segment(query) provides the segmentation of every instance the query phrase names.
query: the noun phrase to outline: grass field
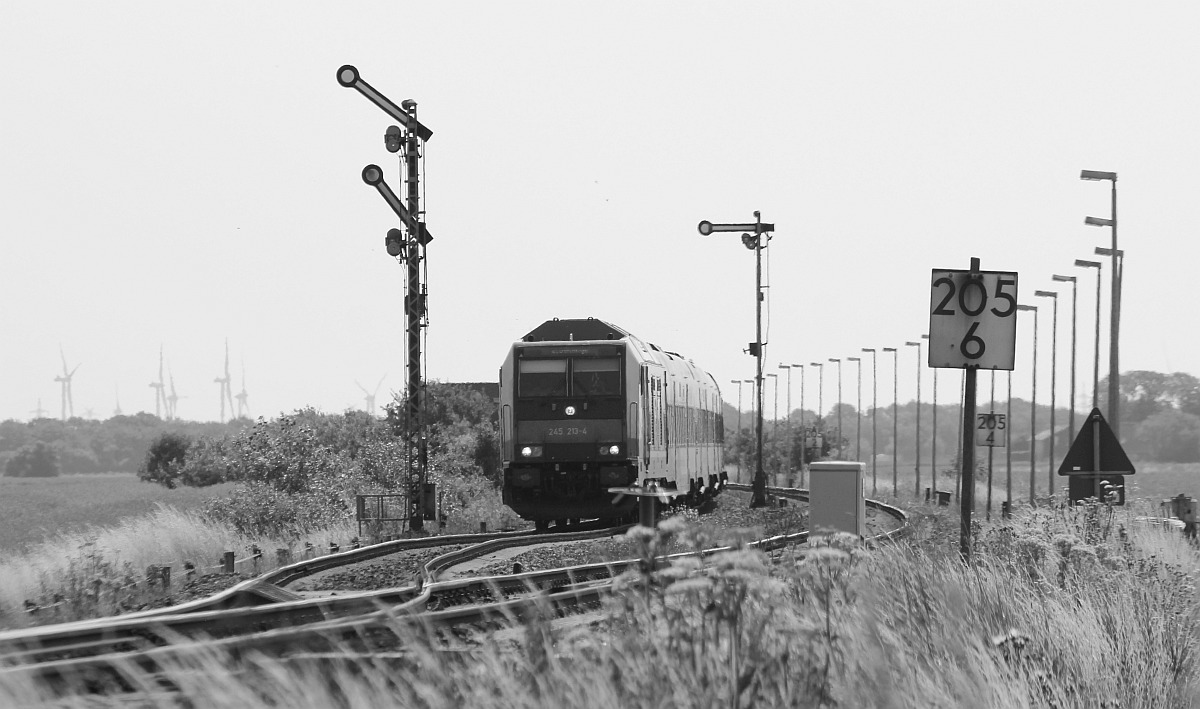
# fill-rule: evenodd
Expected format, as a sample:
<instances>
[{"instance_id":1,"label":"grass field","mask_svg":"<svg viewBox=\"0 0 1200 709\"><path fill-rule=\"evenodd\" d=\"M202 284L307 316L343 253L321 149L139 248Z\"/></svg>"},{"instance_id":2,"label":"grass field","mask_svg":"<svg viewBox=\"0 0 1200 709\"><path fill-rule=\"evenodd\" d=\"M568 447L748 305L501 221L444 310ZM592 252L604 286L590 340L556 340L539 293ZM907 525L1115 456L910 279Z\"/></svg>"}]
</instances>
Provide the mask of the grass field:
<instances>
[{"instance_id":1,"label":"grass field","mask_svg":"<svg viewBox=\"0 0 1200 709\"><path fill-rule=\"evenodd\" d=\"M0 478L0 557L19 552L59 535L81 533L89 528L114 526L129 518L147 516L163 504L185 511L197 510L209 499L226 493L233 486L224 484L202 489L185 487L171 490L156 484L140 481L134 474L109 474L60 476L55 478Z\"/></svg>"}]
</instances>

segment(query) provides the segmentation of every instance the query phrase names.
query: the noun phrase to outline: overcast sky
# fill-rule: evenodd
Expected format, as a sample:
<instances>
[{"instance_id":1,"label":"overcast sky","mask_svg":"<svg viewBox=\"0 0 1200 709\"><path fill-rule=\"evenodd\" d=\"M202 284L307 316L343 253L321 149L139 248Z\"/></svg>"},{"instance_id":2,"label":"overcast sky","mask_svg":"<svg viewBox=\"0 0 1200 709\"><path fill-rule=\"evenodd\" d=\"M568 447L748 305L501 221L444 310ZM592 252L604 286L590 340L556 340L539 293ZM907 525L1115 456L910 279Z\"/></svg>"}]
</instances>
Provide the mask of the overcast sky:
<instances>
[{"instance_id":1,"label":"overcast sky","mask_svg":"<svg viewBox=\"0 0 1200 709\"><path fill-rule=\"evenodd\" d=\"M753 376L754 256L733 233L700 238L697 222L752 222L755 209L777 229L768 249L768 367L860 355L862 347L900 347L900 400L915 396L917 349L903 344L929 331L930 270L966 268L974 255L985 269L1019 271L1021 302L1041 304L1037 398L1049 400L1052 304L1032 292L1057 286L1051 274L1078 275L1079 400L1090 406L1096 272L1072 266L1112 240L1109 229L1084 226L1084 216L1109 217L1109 184L1079 180L1080 169L1119 172L1120 247L1127 251L1121 342L1121 368L1200 373L1200 327L1195 326L1200 178L1200 6L1190 2L791 2L553 2L313 3L6 2L0 5L0 188L0 293L0 419L60 414L60 347L72 369L75 414L152 411L160 345L188 419L217 419L226 338L236 394L245 380L251 415L270 417L308 404L332 413L359 406L382 377L379 401L404 386L403 267L385 253L382 238L397 218L359 172L375 162L402 193L398 157L385 151L381 135L393 120L334 76L345 63L391 100L413 99L433 136L425 147L429 290L428 377L445 381L494 381L509 344L548 318L594 317L609 321L709 369L736 405L736 380ZM1068 398L1071 304L1068 286L1058 312L1058 398ZM1029 397L1033 323L1021 321L1013 394ZM893 363L879 357L879 404L891 405ZM960 372L943 370L941 402L956 397ZM836 364L826 365L825 408L836 400ZM845 399L854 402L856 368L843 369ZM809 367L806 405L814 409L818 381ZM1102 329L1109 328L1106 261ZM870 360L862 384L870 406Z\"/></svg>"}]
</instances>

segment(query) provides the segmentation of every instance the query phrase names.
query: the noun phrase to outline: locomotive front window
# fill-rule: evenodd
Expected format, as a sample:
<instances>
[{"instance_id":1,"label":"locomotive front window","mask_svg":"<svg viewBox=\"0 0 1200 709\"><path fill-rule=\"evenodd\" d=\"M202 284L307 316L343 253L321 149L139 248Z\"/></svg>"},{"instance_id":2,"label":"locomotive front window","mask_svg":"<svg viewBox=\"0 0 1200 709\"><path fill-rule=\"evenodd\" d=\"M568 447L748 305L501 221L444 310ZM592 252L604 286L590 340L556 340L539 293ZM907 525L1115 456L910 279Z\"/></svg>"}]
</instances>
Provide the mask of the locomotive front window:
<instances>
[{"instance_id":1,"label":"locomotive front window","mask_svg":"<svg viewBox=\"0 0 1200 709\"><path fill-rule=\"evenodd\" d=\"M576 396L603 396L620 394L620 360L613 358L606 359L576 359L572 361L572 394Z\"/></svg>"},{"instance_id":2,"label":"locomotive front window","mask_svg":"<svg viewBox=\"0 0 1200 709\"><path fill-rule=\"evenodd\" d=\"M520 363L520 371L518 387L519 395L523 397L540 397L567 396L567 361L560 359L522 359Z\"/></svg>"}]
</instances>

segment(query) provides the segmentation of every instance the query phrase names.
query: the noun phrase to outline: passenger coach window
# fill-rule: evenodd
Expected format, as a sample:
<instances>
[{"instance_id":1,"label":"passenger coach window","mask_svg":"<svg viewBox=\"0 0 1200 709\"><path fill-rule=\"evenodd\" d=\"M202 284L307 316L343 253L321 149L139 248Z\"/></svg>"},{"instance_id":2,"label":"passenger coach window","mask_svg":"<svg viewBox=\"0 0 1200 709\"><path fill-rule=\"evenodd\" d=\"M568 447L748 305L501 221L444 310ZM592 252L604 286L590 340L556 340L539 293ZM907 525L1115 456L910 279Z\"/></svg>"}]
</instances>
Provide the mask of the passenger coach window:
<instances>
[{"instance_id":1,"label":"passenger coach window","mask_svg":"<svg viewBox=\"0 0 1200 709\"><path fill-rule=\"evenodd\" d=\"M534 397L567 396L567 360L531 359L521 359L520 364L520 371L518 387L519 397Z\"/></svg>"},{"instance_id":2,"label":"passenger coach window","mask_svg":"<svg viewBox=\"0 0 1200 709\"><path fill-rule=\"evenodd\" d=\"M576 396L616 395L620 393L620 372L618 359L575 359L572 363L572 393Z\"/></svg>"}]
</instances>

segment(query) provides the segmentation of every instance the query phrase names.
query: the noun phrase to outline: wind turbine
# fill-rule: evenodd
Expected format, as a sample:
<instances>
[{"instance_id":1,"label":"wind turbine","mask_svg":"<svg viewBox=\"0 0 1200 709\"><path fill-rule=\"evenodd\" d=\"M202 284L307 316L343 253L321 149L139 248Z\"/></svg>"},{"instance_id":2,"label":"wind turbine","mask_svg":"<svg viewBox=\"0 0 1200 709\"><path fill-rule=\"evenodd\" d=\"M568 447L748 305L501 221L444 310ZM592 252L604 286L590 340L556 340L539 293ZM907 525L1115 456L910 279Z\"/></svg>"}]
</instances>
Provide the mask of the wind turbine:
<instances>
[{"instance_id":1,"label":"wind turbine","mask_svg":"<svg viewBox=\"0 0 1200 709\"><path fill-rule=\"evenodd\" d=\"M225 423L225 405L228 400L231 416L233 412L233 404L230 384L231 380L229 369L229 363L228 342L226 338L225 345L225 352L224 373L223 377L214 379L214 383L219 383L221 387L219 396L220 400L221 412L220 421Z\"/></svg>"},{"instance_id":2,"label":"wind turbine","mask_svg":"<svg viewBox=\"0 0 1200 709\"><path fill-rule=\"evenodd\" d=\"M247 402L248 396L245 385L245 369L243 360L242 364L241 391L235 397L238 403L238 418L243 418L248 417L249 411Z\"/></svg>"},{"instance_id":3,"label":"wind turbine","mask_svg":"<svg viewBox=\"0 0 1200 709\"><path fill-rule=\"evenodd\" d=\"M184 397L177 395L173 379L173 374L168 366L168 377L170 389L170 395L165 397L167 404L167 418L173 420L178 420L177 409L177 400Z\"/></svg>"},{"instance_id":4,"label":"wind turbine","mask_svg":"<svg viewBox=\"0 0 1200 709\"><path fill-rule=\"evenodd\" d=\"M160 352L158 376L158 380L149 384L150 387L156 389L155 402L156 409L155 416L161 418L162 416L162 410L166 402L165 387L163 379L163 354L161 344L160 346Z\"/></svg>"},{"instance_id":5,"label":"wind turbine","mask_svg":"<svg viewBox=\"0 0 1200 709\"><path fill-rule=\"evenodd\" d=\"M74 416L73 407L73 400L71 390L71 380L80 365L76 365L76 367L68 372L68 366L62 349L60 345L60 355L62 359L63 369L63 373L60 377L55 377L55 381L61 383L62 419L65 421Z\"/></svg>"},{"instance_id":6,"label":"wind turbine","mask_svg":"<svg viewBox=\"0 0 1200 709\"><path fill-rule=\"evenodd\" d=\"M386 373L378 382L373 392L369 392L356 380L356 385L363 391L365 398L366 411L371 415L375 415L375 405L376 395L383 381L386 377Z\"/></svg>"}]
</instances>

